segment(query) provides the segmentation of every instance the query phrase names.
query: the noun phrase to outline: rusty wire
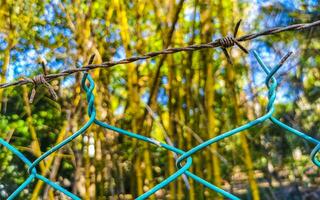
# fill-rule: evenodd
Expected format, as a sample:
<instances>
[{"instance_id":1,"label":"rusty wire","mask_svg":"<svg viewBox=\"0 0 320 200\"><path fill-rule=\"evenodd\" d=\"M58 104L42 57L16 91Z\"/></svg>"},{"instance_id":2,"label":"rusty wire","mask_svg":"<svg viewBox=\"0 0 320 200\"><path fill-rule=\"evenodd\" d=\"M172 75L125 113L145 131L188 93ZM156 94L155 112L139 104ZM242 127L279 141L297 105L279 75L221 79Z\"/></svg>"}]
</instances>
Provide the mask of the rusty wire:
<instances>
[{"instance_id":1,"label":"rusty wire","mask_svg":"<svg viewBox=\"0 0 320 200\"><path fill-rule=\"evenodd\" d=\"M226 56L229 63L232 62L229 55L225 49L236 45L247 54L247 50L239 43L242 42L252 40L259 37L269 35L273 35L281 32L299 30L315 27L320 25L320 20L318 20L310 23L295 24L283 27L278 27L267 29L263 31L249 34L241 36L242 37L235 38L240 24L240 20L236 25L233 36L227 36L213 41L205 44L192 45L183 47L168 48L160 51L150 52L140 56L135 56L127 58L122 59L118 61L107 61L100 64L90 64L79 68L75 68L64 70L58 73L45 75L44 78L46 82L49 82L60 77L68 76L77 73L85 71L89 71L98 68L109 68L118 65L131 63L136 61L149 59L158 56L168 54L172 54L180 52L187 52L210 48L215 48L222 47L223 51ZM32 82L25 78L14 82L4 83L0 84L0 88L6 88L11 86L24 85Z\"/></svg>"}]
</instances>

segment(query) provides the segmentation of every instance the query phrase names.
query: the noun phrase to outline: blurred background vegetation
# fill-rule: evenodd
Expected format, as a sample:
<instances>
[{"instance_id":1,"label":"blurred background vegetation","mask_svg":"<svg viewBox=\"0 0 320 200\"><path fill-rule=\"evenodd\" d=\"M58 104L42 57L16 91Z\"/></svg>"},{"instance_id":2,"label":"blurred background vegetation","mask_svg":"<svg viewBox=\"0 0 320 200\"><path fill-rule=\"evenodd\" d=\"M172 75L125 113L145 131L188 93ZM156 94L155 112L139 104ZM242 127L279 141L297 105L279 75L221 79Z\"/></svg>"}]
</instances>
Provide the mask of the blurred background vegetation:
<instances>
[{"instance_id":1,"label":"blurred background vegetation","mask_svg":"<svg viewBox=\"0 0 320 200\"><path fill-rule=\"evenodd\" d=\"M209 42L231 32L238 19L243 19L239 35L256 32L267 28L320 20L319 0L272 1L224 0L178 0L174 1L148 0L127 1L123 0L60 1L12 0L0 0L0 50L1 84L25 76L32 76L40 73L39 56L47 60L50 73L80 66L87 63L91 54L96 54L95 63L138 55L171 47L176 47ZM267 92L264 82L265 76L251 54L245 55L237 48L232 48L233 65L228 64L221 49L205 49L200 51L163 56L148 60L106 69L98 69L91 72L96 84L95 93L95 103L98 118L108 123L164 142L169 139L179 148L187 150L203 141L250 121L265 113L267 101ZM319 170L308 157L313 145L267 122L248 131L226 139L194 155L191 171L203 178L245 199L320 199L319 182ZM174 155L161 149L92 125L87 132L40 164L38 171L84 199L133 199L176 171ZM0 136L16 147L32 160L80 128L87 119L85 94L80 87L81 74L56 80L52 83L60 98L54 102L45 88L39 88L33 104L28 103L31 86L12 87L0 90L1 103ZM320 113L320 28L294 32L287 32L272 36L263 37L243 44L249 49L258 51L269 66L274 66L284 54L291 50L295 53L276 76L280 82L275 116L284 122L319 139ZM27 167L9 151L0 146L0 199L6 199L27 177ZM190 179L187 183L181 178L156 193L149 199L221 199L216 194ZM66 197L39 181L35 181L19 195L19 199L65 199Z\"/></svg>"}]
</instances>

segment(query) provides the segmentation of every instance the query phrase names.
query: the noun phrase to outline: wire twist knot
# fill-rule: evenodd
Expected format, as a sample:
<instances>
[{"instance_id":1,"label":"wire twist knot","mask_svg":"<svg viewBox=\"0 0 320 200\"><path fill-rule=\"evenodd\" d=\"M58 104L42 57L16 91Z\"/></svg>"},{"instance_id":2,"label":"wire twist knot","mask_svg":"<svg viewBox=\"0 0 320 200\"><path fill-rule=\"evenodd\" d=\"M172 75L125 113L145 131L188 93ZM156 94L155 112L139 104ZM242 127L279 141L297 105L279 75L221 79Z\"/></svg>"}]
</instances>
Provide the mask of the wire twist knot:
<instances>
[{"instance_id":1,"label":"wire twist knot","mask_svg":"<svg viewBox=\"0 0 320 200\"><path fill-rule=\"evenodd\" d=\"M222 48L228 48L234 46L235 42L235 38L233 36L229 35L223 38L218 39L219 43Z\"/></svg>"}]
</instances>

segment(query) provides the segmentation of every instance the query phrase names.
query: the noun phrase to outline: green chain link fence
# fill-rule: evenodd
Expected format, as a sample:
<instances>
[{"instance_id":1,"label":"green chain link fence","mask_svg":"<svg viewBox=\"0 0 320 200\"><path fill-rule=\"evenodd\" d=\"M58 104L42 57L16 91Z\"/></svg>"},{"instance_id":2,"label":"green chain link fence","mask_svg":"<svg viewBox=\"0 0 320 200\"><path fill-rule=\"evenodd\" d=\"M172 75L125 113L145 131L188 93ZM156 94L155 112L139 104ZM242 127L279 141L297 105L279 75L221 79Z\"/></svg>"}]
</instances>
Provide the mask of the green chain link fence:
<instances>
[{"instance_id":1,"label":"green chain link fence","mask_svg":"<svg viewBox=\"0 0 320 200\"><path fill-rule=\"evenodd\" d=\"M252 51L254 56L263 70L266 74L265 83L268 89L268 104L266 110L266 114L246 124L208 140L193 148L187 151L184 151L175 147L158 141L152 138L147 137L118 128L96 119L96 112L94 104L94 97L93 93L94 87L94 82L90 75L86 72L84 73L81 84L84 91L85 91L88 104L87 111L90 119L76 132L32 162L25 157L21 152L1 138L0 139L0 144L4 145L7 149L20 158L28 167L29 177L9 196L9 200L15 199L19 194L23 190L35 179L41 180L55 189L63 193L72 199L79 200L80 198L57 184L41 175L37 172L36 167L39 163L56 151L63 147L80 135L84 133L91 125L95 124L99 126L119 133L160 147L177 154L181 156L176 161L177 171L173 174L145 193L135 199L141 200L145 199L178 178L179 177L184 174L197 182L229 199L235 200L239 198L199 177L188 170L192 164L192 155L199 151L200 151L212 144L248 129L249 129L268 120L280 127L284 130L312 143L316 145L311 154L311 159L316 166L320 167L320 161L316 158L316 154L320 151L320 141L283 123L272 116L275 111L274 103L276 99L276 90L278 85L277 81L274 77L274 74L279 70L283 63L289 56L289 54L283 58L279 64L272 68L266 66L256 51Z\"/></svg>"}]
</instances>

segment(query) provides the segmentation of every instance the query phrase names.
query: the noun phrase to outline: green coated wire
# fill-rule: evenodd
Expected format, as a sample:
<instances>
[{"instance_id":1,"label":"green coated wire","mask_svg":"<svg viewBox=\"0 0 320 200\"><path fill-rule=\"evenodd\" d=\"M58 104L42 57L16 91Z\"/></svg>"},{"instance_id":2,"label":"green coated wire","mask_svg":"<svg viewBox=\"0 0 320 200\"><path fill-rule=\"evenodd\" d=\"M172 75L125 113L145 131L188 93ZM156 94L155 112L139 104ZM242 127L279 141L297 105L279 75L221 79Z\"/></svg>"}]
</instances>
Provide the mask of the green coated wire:
<instances>
[{"instance_id":1,"label":"green coated wire","mask_svg":"<svg viewBox=\"0 0 320 200\"><path fill-rule=\"evenodd\" d=\"M273 117L270 117L270 119L273 123L286 130L314 144L316 144L316 146L311 153L311 159L316 166L320 167L320 163L316 156L320 149L320 141L308 135L289 126L285 124ZM270 72L270 70L264 63L256 51L253 51L255 57L260 65L263 69L267 76L265 83L268 85L270 78L273 78L272 80L274 81L275 79L272 77L275 72L279 69L279 66L277 66L272 70Z\"/></svg>"},{"instance_id":2,"label":"green coated wire","mask_svg":"<svg viewBox=\"0 0 320 200\"><path fill-rule=\"evenodd\" d=\"M210 189L229 199L235 200L239 200L239 198L228 192L216 186L188 171L192 164L192 155L212 144L260 124L269 119L270 121L284 129L316 145L316 146L311 153L311 161L320 168L320 162L316 156L320 149L320 141L283 123L272 116L275 110L274 105L276 97L276 90L278 85L276 80L273 76L280 68L282 64L280 64L271 69L264 64L264 63L256 51L252 51L259 64L267 75L265 82L268 89L268 102L266 114L246 124L217 136L202 143L186 152L180 149L158 141L154 139L118 128L96 119L96 113L94 105L94 97L93 93L94 87L94 81L88 73L84 73L81 83L82 87L86 94L88 105L87 111L90 119L76 132L66 139L43 154L32 163L19 151L4 140L0 138L0 143L17 156L29 167L28 171L30 175L24 183L19 186L7 199L11 200L17 197L21 191L25 188L36 178L41 180L55 189L65 194L72 199L79 200L80 198L68 191L62 187L37 173L36 166L43 160L53 153L66 145L77 137L85 132L93 123L102 127L139 140L153 144L180 155L176 162L178 170L167 178L140 196L135 199L142 200L147 198L162 188L163 188L184 174L190 178ZM184 165L182 165L182 161L186 161Z\"/></svg>"},{"instance_id":3,"label":"green coated wire","mask_svg":"<svg viewBox=\"0 0 320 200\"><path fill-rule=\"evenodd\" d=\"M192 163L192 159L190 156L187 160L186 164L173 174L166 179L137 198L137 200L142 200L147 198L179 177L184 173L191 178L209 188L232 200L239 200L239 198L227 192L222 189L217 187L201 178L188 171L187 171L190 167ZM152 138L150 138L134 133L115 127L108 124L95 119L95 123L100 126L128 136L134 138L162 147L170 151L174 152L178 154L182 154L185 152L177 148L164 143L162 143ZM89 81L90 87L94 86L94 82L90 75L85 72L82 82L82 86L84 90L87 94L87 100L93 97L92 91L89 90L85 83L86 79ZM94 106L89 106L88 113L90 117L91 113L94 109Z\"/></svg>"},{"instance_id":4,"label":"green coated wire","mask_svg":"<svg viewBox=\"0 0 320 200\"><path fill-rule=\"evenodd\" d=\"M36 178L48 184L55 189L63 193L72 199L76 200L80 200L80 198L75 195L62 187L61 186L38 174L37 173L36 169L35 168L31 170L31 174L30 175L25 182L20 185L8 198L8 200L12 200L16 198L19 194L21 192ZM10 151L22 160L26 165L30 167L31 166L31 162L18 150L14 147L1 138L0 139L0 144L4 146Z\"/></svg>"}]
</instances>

